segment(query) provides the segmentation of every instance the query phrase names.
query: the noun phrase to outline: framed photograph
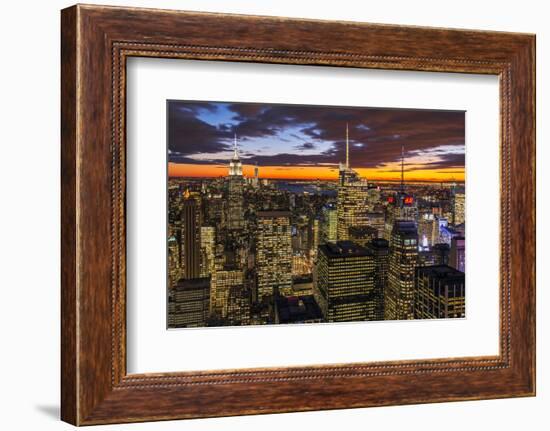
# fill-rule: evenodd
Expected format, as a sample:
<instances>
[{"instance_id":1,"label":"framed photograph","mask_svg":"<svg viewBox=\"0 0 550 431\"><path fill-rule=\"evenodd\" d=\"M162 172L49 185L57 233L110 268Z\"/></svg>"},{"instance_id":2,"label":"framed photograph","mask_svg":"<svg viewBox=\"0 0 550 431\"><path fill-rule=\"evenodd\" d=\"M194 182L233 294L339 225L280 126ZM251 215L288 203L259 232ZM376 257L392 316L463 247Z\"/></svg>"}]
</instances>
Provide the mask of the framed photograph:
<instances>
[{"instance_id":1,"label":"framed photograph","mask_svg":"<svg viewBox=\"0 0 550 431\"><path fill-rule=\"evenodd\" d=\"M535 395L535 35L81 5L62 10L62 156L62 367L61 416L68 423L83 425L528 396Z\"/></svg>"}]
</instances>

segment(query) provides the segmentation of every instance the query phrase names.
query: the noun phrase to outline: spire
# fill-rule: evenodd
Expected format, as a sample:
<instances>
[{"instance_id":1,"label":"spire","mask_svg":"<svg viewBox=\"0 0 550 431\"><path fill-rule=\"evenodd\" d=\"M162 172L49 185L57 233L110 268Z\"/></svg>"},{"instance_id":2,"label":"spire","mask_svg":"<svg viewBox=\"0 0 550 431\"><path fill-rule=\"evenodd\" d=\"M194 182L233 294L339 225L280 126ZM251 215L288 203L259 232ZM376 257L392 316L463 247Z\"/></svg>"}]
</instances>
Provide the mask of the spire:
<instances>
[{"instance_id":1,"label":"spire","mask_svg":"<svg viewBox=\"0 0 550 431\"><path fill-rule=\"evenodd\" d=\"M238 158L237 141L237 137L235 132L234 137L234 152L233 159L238 159L239 157Z\"/></svg>"},{"instance_id":2,"label":"spire","mask_svg":"<svg viewBox=\"0 0 550 431\"><path fill-rule=\"evenodd\" d=\"M348 123L346 123L346 169L349 169L349 136Z\"/></svg>"},{"instance_id":3,"label":"spire","mask_svg":"<svg viewBox=\"0 0 550 431\"><path fill-rule=\"evenodd\" d=\"M404 189L404 145L402 145L401 152L401 191L405 190Z\"/></svg>"}]
</instances>

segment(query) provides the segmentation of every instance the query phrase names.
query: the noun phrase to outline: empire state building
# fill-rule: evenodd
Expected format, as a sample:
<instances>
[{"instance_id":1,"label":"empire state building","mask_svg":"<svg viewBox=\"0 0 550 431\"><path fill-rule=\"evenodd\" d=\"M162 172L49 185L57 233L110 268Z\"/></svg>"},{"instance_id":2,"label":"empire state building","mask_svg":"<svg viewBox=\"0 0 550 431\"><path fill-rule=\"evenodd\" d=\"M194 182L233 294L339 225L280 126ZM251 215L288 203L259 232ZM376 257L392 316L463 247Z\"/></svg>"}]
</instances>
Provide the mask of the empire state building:
<instances>
[{"instance_id":1,"label":"empire state building","mask_svg":"<svg viewBox=\"0 0 550 431\"><path fill-rule=\"evenodd\" d=\"M238 155L237 140L236 134L235 133L234 144L234 154L229 164L228 181L228 199L227 222L228 228L231 230L236 230L244 228L243 205L243 196L244 180L242 172L242 164Z\"/></svg>"}]
</instances>

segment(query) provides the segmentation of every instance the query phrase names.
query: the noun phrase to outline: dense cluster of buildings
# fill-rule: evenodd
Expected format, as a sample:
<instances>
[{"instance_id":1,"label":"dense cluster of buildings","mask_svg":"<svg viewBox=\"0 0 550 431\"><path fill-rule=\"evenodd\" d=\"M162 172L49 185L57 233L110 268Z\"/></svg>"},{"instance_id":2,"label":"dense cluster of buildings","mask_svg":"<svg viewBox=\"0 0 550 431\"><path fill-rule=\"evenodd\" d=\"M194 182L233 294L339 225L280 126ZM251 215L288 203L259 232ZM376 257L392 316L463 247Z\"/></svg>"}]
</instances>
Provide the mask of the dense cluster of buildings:
<instances>
[{"instance_id":1,"label":"dense cluster of buildings","mask_svg":"<svg viewBox=\"0 0 550 431\"><path fill-rule=\"evenodd\" d=\"M373 183L361 177L350 166L348 134L346 129L346 162L340 164L338 181L279 181L260 178L260 168L256 166L252 178L244 177L235 137L234 149L227 176L222 178L169 178L168 249L168 326L172 328L214 326L450 318L465 317L465 197L463 189L453 184L405 184L403 155L400 183Z\"/></svg>"}]
</instances>

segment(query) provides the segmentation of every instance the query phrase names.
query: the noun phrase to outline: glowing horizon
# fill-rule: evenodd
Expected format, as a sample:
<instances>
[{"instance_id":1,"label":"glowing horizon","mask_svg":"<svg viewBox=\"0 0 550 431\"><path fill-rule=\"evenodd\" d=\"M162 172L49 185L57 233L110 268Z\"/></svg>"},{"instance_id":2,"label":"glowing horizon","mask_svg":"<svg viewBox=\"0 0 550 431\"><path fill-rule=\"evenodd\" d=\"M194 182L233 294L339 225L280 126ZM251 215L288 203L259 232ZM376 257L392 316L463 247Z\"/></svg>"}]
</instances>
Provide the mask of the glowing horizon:
<instances>
[{"instance_id":1,"label":"glowing horizon","mask_svg":"<svg viewBox=\"0 0 550 431\"><path fill-rule=\"evenodd\" d=\"M338 180L338 167L304 166L258 166L260 179L303 180ZM220 164L186 164L169 162L168 167L168 178L220 178L228 175L228 166ZM416 169L405 172L405 181L430 182L465 182L465 171L454 168L443 169ZM390 169L366 168L353 168L363 178L374 181L399 181L401 177L396 165ZM255 165L243 164L243 176L250 178L254 177L254 171Z\"/></svg>"}]
</instances>

